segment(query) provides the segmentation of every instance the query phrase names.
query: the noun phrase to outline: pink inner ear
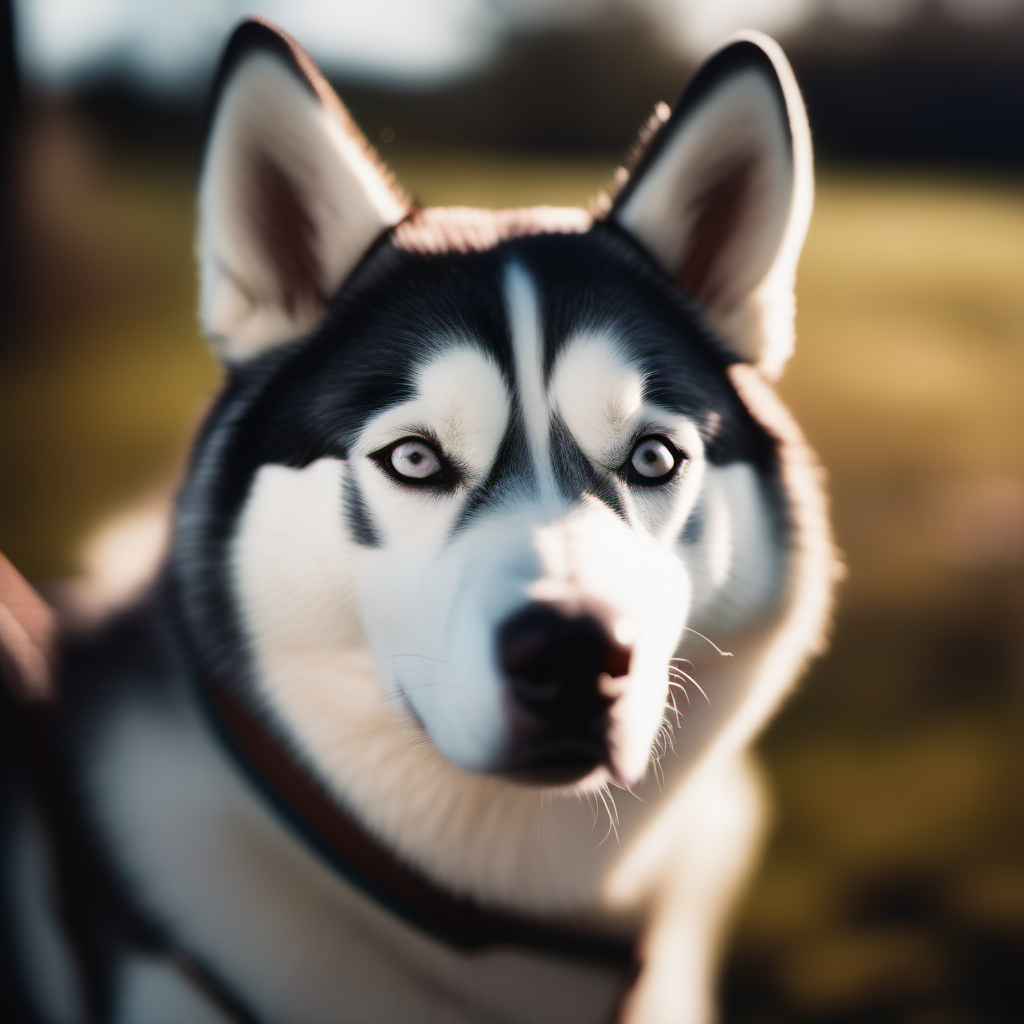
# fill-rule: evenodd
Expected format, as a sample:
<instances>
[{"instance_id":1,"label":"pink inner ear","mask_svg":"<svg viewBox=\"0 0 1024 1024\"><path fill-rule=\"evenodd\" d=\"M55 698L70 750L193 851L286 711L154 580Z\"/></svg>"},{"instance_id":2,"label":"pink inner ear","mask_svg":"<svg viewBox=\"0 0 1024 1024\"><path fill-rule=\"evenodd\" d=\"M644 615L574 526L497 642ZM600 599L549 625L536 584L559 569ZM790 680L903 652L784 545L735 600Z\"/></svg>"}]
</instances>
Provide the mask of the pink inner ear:
<instances>
[{"instance_id":1,"label":"pink inner ear","mask_svg":"<svg viewBox=\"0 0 1024 1024\"><path fill-rule=\"evenodd\" d=\"M258 239L277 278L282 303L291 316L303 309L326 307L329 298L322 286L319 260L316 252L317 228L302 199L299 190L270 155L260 149L255 149L250 158L252 217Z\"/></svg>"},{"instance_id":2,"label":"pink inner ear","mask_svg":"<svg viewBox=\"0 0 1024 1024\"><path fill-rule=\"evenodd\" d=\"M756 157L748 154L733 157L713 174L711 184L692 202L693 222L684 258L676 276L677 285L684 293L706 305L713 305L719 299L723 280L722 275L715 273L717 264L730 240L735 234L748 203L757 163Z\"/></svg>"}]
</instances>

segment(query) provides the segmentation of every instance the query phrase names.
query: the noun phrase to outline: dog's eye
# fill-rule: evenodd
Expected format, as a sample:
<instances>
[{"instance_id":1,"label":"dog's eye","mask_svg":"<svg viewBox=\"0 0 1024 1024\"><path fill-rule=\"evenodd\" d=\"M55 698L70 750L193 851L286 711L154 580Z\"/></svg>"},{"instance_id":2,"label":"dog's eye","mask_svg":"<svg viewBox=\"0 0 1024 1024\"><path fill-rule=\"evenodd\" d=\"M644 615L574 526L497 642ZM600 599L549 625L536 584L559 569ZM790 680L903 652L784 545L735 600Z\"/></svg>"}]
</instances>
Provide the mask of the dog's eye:
<instances>
[{"instance_id":1,"label":"dog's eye","mask_svg":"<svg viewBox=\"0 0 1024 1024\"><path fill-rule=\"evenodd\" d=\"M398 476L411 480L425 480L440 473L442 466L440 457L434 448L425 441L417 440L407 440L401 442L391 449L389 460L390 467Z\"/></svg>"},{"instance_id":2,"label":"dog's eye","mask_svg":"<svg viewBox=\"0 0 1024 1024\"><path fill-rule=\"evenodd\" d=\"M665 482L672 476L683 458L683 454L665 439L657 436L650 436L641 439L633 448L629 462L629 476L632 482L648 484Z\"/></svg>"},{"instance_id":3,"label":"dog's eye","mask_svg":"<svg viewBox=\"0 0 1024 1024\"><path fill-rule=\"evenodd\" d=\"M450 461L434 443L421 437L411 436L394 442L370 454L370 458L392 479L408 486L434 491L450 492L458 486L462 476L458 466Z\"/></svg>"}]
</instances>

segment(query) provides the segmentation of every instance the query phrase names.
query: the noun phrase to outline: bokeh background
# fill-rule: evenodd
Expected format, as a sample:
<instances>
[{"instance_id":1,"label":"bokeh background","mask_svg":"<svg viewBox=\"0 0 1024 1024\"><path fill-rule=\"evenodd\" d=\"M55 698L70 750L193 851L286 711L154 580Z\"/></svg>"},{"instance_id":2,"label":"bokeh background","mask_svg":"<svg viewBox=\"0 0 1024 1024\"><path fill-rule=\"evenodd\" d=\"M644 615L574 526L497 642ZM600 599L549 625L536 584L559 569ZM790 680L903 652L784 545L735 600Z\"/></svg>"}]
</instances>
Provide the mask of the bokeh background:
<instances>
[{"instance_id":1,"label":"bokeh background","mask_svg":"<svg viewBox=\"0 0 1024 1024\"><path fill-rule=\"evenodd\" d=\"M301 0L246 5L229 0L24 0L0 4L3 136L0 169L0 549L39 584L80 571L84 539L106 516L175 480L190 432L218 384L219 372L196 331L193 190L202 101L218 51L233 21L252 8L277 20L311 49L384 157L423 204L580 204L604 185L655 101L674 99L698 59L733 28L752 24L780 37L805 92L817 149L818 201L798 279L798 351L782 387L829 471L838 539L848 564L831 646L760 743L775 795L775 829L740 913L722 987L729 1024L783 1022L939 1024L1024 1021L1024 115L1024 2L1012 0Z\"/></svg>"}]
</instances>

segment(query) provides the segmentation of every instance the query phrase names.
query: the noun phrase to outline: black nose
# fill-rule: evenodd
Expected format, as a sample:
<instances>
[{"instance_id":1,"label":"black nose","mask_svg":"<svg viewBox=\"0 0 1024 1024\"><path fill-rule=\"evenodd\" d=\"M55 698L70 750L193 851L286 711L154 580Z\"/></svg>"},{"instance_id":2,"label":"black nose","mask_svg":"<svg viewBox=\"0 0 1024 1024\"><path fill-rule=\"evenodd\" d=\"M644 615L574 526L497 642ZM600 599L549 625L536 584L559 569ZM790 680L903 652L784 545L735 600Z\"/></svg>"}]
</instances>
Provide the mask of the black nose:
<instances>
[{"instance_id":1,"label":"black nose","mask_svg":"<svg viewBox=\"0 0 1024 1024\"><path fill-rule=\"evenodd\" d=\"M601 618L589 611L564 609L548 603L534 602L515 613L500 627L498 638L499 661L514 701L541 725L565 732L588 726L603 715L613 700L601 691L600 680L603 674L616 678L628 675L632 651L631 646L615 638Z\"/></svg>"}]
</instances>

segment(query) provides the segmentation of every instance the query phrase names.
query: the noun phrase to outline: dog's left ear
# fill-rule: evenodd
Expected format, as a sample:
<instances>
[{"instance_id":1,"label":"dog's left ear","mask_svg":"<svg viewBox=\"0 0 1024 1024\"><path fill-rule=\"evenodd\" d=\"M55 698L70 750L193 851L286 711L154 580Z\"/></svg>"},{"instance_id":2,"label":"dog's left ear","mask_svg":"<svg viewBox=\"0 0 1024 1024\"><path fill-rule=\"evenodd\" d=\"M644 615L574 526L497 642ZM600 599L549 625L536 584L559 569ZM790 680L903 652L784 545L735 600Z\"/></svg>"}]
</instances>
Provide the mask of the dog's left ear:
<instances>
[{"instance_id":1,"label":"dog's left ear","mask_svg":"<svg viewBox=\"0 0 1024 1024\"><path fill-rule=\"evenodd\" d=\"M308 54L288 36L265 21L243 21L229 41L214 84L199 193L200 319L218 354L229 364L240 363L276 345L305 335L319 323L335 293L377 238L404 217L409 207Z\"/></svg>"},{"instance_id":2,"label":"dog's left ear","mask_svg":"<svg viewBox=\"0 0 1024 1024\"><path fill-rule=\"evenodd\" d=\"M793 73L780 47L767 36L753 32L741 34L706 60L671 113L666 110L609 211L608 219L628 231L651 252L685 294L697 304L712 327L741 359L758 365L772 378L779 376L793 348L794 276L813 202L813 174L810 139L805 110Z\"/></svg>"}]
</instances>

